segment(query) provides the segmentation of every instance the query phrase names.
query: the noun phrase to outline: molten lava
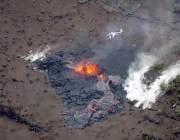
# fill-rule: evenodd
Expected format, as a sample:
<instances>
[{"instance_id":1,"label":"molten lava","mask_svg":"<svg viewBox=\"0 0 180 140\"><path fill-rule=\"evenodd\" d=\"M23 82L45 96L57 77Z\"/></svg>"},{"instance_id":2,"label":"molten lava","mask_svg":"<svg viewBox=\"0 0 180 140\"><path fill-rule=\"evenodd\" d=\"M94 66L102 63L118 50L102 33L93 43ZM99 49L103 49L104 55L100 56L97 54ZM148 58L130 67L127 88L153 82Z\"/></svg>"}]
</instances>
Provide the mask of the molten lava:
<instances>
[{"instance_id":1,"label":"molten lava","mask_svg":"<svg viewBox=\"0 0 180 140\"><path fill-rule=\"evenodd\" d=\"M101 78L104 78L104 75L101 73L100 73L97 75Z\"/></svg>"},{"instance_id":2,"label":"molten lava","mask_svg":"<svg viewBox=\"0 0 180 140\"><path fill-rule=\"evenodd\" d=\"M96 65L92 63L87 63L87 65L86 65L84 70L85 70L86 73L90 74L94 74L98 72L98 68L97 65Z\"/></svg>"},{"instance_id":3,"label":"molten lava","mask_svg":"<svg viewBox=\"0 0 180 140\"><path fill-rule=\"evenodd\" d=\"M80 73L92 75L93 74L97 74L100 78L104 78L104 74L100 73L98 73L98 66L96 64L88 62L89 63L84 64L80 63L82 64L78 64L75 68L75 71Z\"/></svg>"},{"instance_id":4,"label":"molten lava","mask_svg":"<svg viewBox=\"0 0 180 140\"><path fill-rule=\"evenodd\" d=\"M83 65L79 64L81 65L79 65L74 69L78 72L83 72Z\"/></svg>"},{"instance_id":5,"label":"molten lava","mask_svg":"<svg viewBox=\"0 0 180 140\"><path fill-rule=\"evenodd\" d=\"M92 63L87 63L85 64L80 64L74 69L78 72L88 74L97 74L98 70L98 69L97 65L96 65Z\"/></svg>"}]
</instances>

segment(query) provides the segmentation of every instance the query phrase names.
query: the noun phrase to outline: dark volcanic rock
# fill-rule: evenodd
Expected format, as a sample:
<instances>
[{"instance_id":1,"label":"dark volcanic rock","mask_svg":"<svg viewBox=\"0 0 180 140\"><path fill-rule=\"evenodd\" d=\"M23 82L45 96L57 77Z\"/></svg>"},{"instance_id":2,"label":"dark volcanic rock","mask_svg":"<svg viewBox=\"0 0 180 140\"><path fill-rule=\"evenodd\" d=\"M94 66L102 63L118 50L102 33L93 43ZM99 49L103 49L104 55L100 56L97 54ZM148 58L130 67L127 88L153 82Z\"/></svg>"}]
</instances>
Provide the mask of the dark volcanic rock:
<instances>
[{"instance_id":1,"label":"dark volcanic rock","mask_svg":"<svg viewBox=\"0 0 180 140\"><path fill-rule=\"evenodd\" d=\"M113 76L106 72L107 70L103 68L103 65L99 65L99 68L97 73L91 75L86 74L75 71L75 66L81 62L85 63L89 61L96 54L92 51L88 49L78 53L61 51L56 53L56 56L50 57L43 61L36 61L32 62L32 66L42 70L47 70L48 75L51 82L51 86L56 89L56 93L63 99L64 105L63 109L61 110L61 114L64 115L64 119L65 119L67 123L69 128L74 129L78 128L81 129L87 126L91 125L95 122L104 121L109 115L114 114L123 110L124 108L124 104L122 92L122 88L121 84L123 83L123 79L119 76ZM99 78L98 73L104 73L104 78Z\"/></svg>"}]
</instances>

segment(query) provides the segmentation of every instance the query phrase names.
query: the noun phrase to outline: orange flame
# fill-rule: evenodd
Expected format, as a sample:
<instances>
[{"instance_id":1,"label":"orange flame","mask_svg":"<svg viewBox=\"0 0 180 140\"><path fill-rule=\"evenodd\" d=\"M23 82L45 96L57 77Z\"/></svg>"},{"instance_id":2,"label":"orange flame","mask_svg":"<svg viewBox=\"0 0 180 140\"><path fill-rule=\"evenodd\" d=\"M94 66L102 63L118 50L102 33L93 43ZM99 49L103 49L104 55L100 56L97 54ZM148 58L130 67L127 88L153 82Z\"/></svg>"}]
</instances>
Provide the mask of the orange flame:
<instances>
[{"instance_id":1,"label":"orange flame","mask_svg":"<svg viewBox=\"0 0 180 140\"><path fill-rule=\"evenodd\" d=\"M97 65L96 65L92 63L87 63L85 67L85 69L86 73L90 74L94 74L98 72L98 68Z\"/></svg>"},{"instance_id":2,"label":"orange flame","mask_svg":"<svg viewBox=\"0 0 180 140\"><path fill-rule=\"evenodd\" d=\"M82 64L76 65L78 66L74 69L78 72L89 74L96 74L98 72L98 68L97 65L96 65L92 63L88 63L84 65Z\"/></svg>"},{"instance_id":3,"label":"orange flame","mask_svg":"<svg viewBox=\"0 0 180 140\"><path fill-rule=\"evenodd\" d=\"M74 69L78 72L82 72L83 70L83 65L79 65Z\"/></svg>"},{"instance_id":4,"label":"orange flame","mask_svg":"<svg viewBox=\"0 0 180 140\"><path fill-rule=\"evenodd\" d=\"M97 75L101 78L104 78L104 75L101 73L100 73Z\"/></svg>"},{"instance_id":5,"label":"orange flame","mask_svg":"<svg viewBox=\"0 0 180 140\"><path fill-rule=\"evenodd\" d=\"M96 74L101 78L104 78L104 74L100 73L98 73L98 66L96 64L89 62L85 64L82 64L84 63L79 64L75 67L75 71L80 73L87 74L91 74L89 75Z\"/></svg>"}]
</instances>

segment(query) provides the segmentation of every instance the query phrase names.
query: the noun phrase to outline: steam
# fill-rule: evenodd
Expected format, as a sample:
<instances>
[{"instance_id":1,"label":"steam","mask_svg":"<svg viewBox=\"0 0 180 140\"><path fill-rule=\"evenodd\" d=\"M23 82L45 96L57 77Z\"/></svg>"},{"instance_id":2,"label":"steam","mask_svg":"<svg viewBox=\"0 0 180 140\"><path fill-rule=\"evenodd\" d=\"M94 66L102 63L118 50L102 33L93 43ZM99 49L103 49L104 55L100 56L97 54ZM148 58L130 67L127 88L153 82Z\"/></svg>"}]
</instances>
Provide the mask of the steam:
<instances>
[{"instance_id":1,"label":"steam","mask_svg":"<svg viewBox=\"0 0 180 140\"><path fill-rule=\"evenodd\" d=\"M34 61L39 59L40 60L46 59L46 54L47 56L48 52L51 48L51 47L47 45L46 48L41 49L43 48L36 50L34 53L33 50L29 51L30 52L26 55L21 57L27 61L33 62Z\"/></svg>"},{"instance_id":2,"label":"steam","mask_svg":"<svg viewBox=\"0 0 180 140\"><path fill-rule=\"evenodd\" d=\"M159 96L163 95L162 91L160 90L160 86L162 83L167 84L177 76L180 72L180 61L179 61L174 65L170 66L167 70L163 71L159 77L152 83L148 86L144 83L143 84L143 80L145 80L144 74L149 70L150 66L151 66L157 62L158 58L154 56L150 55L141 54L137 57L139 58L133 63L128 72L129 76L125 81L125 83L123 86L126 91L127 91L127 95L126 97L132 101L134 100L137 101L135 105L136 107L140 107L138 106L142 105L144 110L146 108L151 108L154 103L155 103Z\"/></svg>"}]
</instances>

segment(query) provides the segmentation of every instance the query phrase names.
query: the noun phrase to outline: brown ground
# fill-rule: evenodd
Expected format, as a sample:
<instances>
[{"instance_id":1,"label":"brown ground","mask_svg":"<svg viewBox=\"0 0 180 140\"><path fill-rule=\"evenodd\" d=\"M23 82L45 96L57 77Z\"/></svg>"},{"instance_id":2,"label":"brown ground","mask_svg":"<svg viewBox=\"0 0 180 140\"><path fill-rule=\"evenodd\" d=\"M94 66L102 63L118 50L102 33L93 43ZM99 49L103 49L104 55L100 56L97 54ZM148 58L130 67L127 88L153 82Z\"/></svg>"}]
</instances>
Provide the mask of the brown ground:
<instances>
[{"instance_id":1,"label":"brown ground","mask_svg":"<svg viewBox=\"0 0 180 140\"><path fill-rule=\"evenodd\" d=\"M129 140L142 139L142 134L145 133L152 135L157 138L179 140L173 133L173 128L180 125L179 121L167 118L164 115L160 116L156 115L156 111L144 109L141 113L140 108L136 108L125 102L125 110L123 115L118 114L111 116L103 123L96 123L82 130L69 130L62 116L58 114L62 104L61 98L55 94L55 90L51 88L50 83L46 85L45 82L49 80L45 78L45 74L25 68L29 63L20 58L13 57L26 54L29 50L39 48L39 46L52 45L57 47L50 53L63 49L66 45L68 49L75 50L83 49L89 45L110 43L112 46L125 45L131 47L135 44L137 49L152 51L162 45L172 45L176 44L178 39L180 26L180 15L172 13L172 8L174 3L167 0L139 0L142 4L141 8L135 13L133 17L124 16L119 13L108 13L100 6L93 3L88 3L80 5L76 0L53 0L49 3L45 1L21 0L1 0L0 5L0 25L0 65L6 65L5 71L0 72L0 80L1 84L0 99L1 104L5 105L9 105L13 107L20 108L20 114L33 123L39 123L44 127L50 127L50 131L46 132L42 131L37 133L29 131L29 127L11 120L4 116L0 116L0 140L10 140L14 139L21 140L37 140L41 139L48 140L97 140ZM108 41L104 32L108 32L108 27L113 30L119 28L123 28L123 42L119 43L118 38ZM164 95L161 99L162 103L158 102L152 106L154 110L165 107L165 111L171 115L175 115L173 110L165 103L166 97L169 101L173 96ZM11 78L16 78L25 82L13 82ZM155 120L152 122L145 118L144 114ZM35 17L43 16L41 23ZM147 32L145 25L151 28ZM23 29L24 33L16 32ZM33 42L30 47L27 42ZM38 76L40 81L35 81ZM28 72L30 76L28 80L27 76ZM159 121L159 124L155 124L155 121ZM61 19L56 17L62 15ZM41 13L42 9L46 13ZM29 83L32 79L32 84ZM58 37L59 34L63 36Z\"/></svg>"}]
</instances>

